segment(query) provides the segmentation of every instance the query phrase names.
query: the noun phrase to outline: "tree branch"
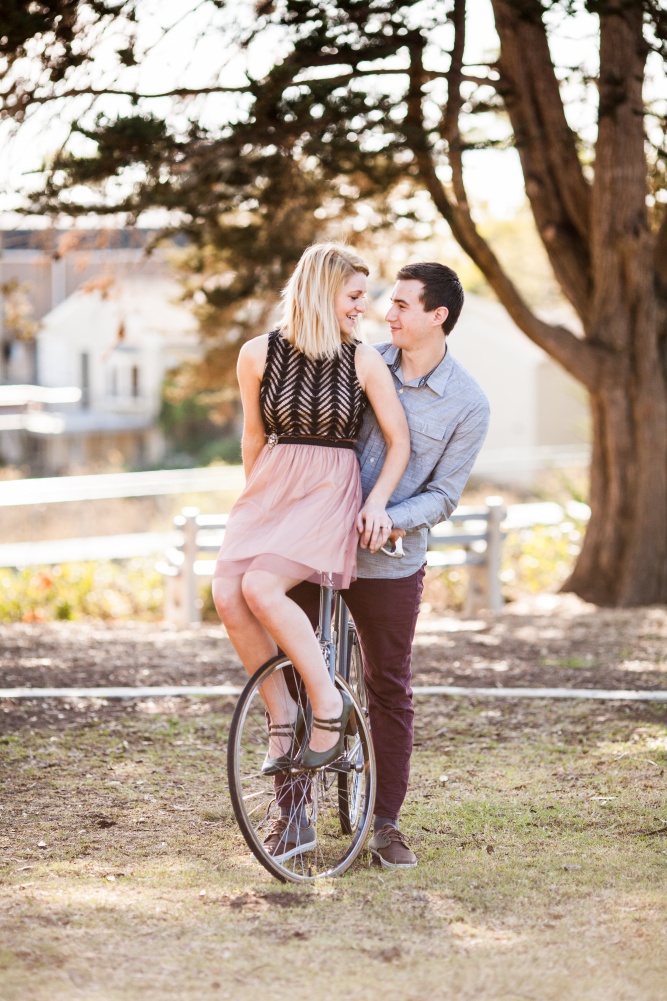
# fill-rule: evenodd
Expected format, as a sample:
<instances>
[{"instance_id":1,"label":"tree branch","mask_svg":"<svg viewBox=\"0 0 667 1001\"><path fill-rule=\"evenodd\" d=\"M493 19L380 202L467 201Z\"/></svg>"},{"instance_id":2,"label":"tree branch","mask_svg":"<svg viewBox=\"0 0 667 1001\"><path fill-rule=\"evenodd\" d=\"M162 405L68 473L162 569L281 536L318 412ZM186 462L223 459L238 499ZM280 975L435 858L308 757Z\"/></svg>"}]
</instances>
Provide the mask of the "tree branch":
<instances>
[{"instance_id":1,"label":"tree branch","mask_svg":"<svg viewBox=\"0 0 667 1001\"><path fill-rule=\"evenodd\" d=\"M192 88L175 88L167 91L147 94L128 89L84 87L51 94L38 95L25 93L29 100L29 104L41 104L84 96L102 97L107 95L126 96L136 100L146 100L173 97L199 96L220 93L248 93L251 87L228 87L215 85L210 87ZM0 93L0 104L4 105L9 97L18 96L12 91Z\"/></svg>"},{"instance_id":2,"label":"tree branch","mask_svg":"<svg viewBox=\"0 0 667 1001\"><path fill-rule=\"evenodd\" d=\"M468 201L463 176L462 148L459 121L463 100L461 92L462 73L466 26L466 0L455 0L452 18L455 32L453 48L451 54L450 69L448 75L448 89L447 104L442 120L442 133L448 144L449 160L452 171L453 188L458 206L462 209L468 209Z\"/></svg>"},{"instance_id":3,"label":"tree branch","mask_svg":"<svg viewBox=\"0 0 667 1001\"><path fill-rule=\"evenodd\" d=\"M500 262L477 229L471 215L463 181L460 135L458 117L462 102L458 87L461 79L462 57L465 41L465 0L455 0L454 14L455 38L451 61L448 106L443 118L443 129L449 141L449 159L452 170L453 201L438 178L424 124L421 103L423 76L422 51L412 50L410 90L408 94L407 137L423 178L436 206L449 225L456 240L482 272L500 301L515 322L528 337L562 365L566 370L590 389L594 387L601 376L602 351L581 340L565 327L550 325L534 314L505 272Z\"/></svg>"},{"instance_id":4,"label":"tree branch","mask_svg":"<svg viewBox=\"0 0 667 1001\"><path fill-rule=\"evenodd\" d=\"M559 87L550 53L540 0L492 0L497 30L501 41L501 54L498 66L500 81L497 90L504 100L516 137L516 144L522 164L528 196L540 235L560 285L585 323L589 311L591 286L589 249L590 192L578 159L575 135L567 123Z\"/></svg>"},{"instance_id":5,"label":"tree branch","mask_svg":"<svg viewBox=\"0 0 667 1001\"><path fill-rule=\"evenodd\" d=\"M642 85L647 48L643 40L642 9L618 0L609 0L600 13L600 47L599 114L595 178L593 186L592 251L596 279L593 300L593 313L596 336L617 351L627 350L629 338L643 333L631 312L639 308L639 303L631 304L627 290L620 287L619 275L626 275L629 267L638 268L646 274L652 272L654 260L654 239L649 230L646 202L647 188Z\"/></svg>"}]
</instances>

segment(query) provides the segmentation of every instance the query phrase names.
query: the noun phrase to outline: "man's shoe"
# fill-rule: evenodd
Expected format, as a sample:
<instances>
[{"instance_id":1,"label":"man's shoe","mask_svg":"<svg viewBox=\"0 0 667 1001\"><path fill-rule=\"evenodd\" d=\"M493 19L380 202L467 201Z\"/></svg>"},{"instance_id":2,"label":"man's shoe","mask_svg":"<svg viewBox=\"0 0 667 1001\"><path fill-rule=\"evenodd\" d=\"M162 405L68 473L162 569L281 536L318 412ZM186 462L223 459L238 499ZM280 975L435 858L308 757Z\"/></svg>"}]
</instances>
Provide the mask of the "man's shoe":
<instances>
[{"instance_id":1,"label":"man's shoe","mask_svg":"<svg viewBox=\"0 0 667 1001\"><path fill-rule=\"evenodd\" d=\"M371 857L373 864L388 868L411 868L417 866L417 858L408 845L403 834L396 827L386 823L373 837L370 842Z\"/></svg>"},{"instance_id":2,"label":"man's shoe","mask_svg":"<svg viewBox=\"0 0 667 1001\"><path fill-rule=\"evenodd\" d=\"M265 850L278 862L283 862L295 856L311 851L316 848L317 843L316 830L310 822L307 827L301 827L297 821L290 823L287 817L278 817L272 823L268 834L263 843Z\"/></svg>"}]
</instances>

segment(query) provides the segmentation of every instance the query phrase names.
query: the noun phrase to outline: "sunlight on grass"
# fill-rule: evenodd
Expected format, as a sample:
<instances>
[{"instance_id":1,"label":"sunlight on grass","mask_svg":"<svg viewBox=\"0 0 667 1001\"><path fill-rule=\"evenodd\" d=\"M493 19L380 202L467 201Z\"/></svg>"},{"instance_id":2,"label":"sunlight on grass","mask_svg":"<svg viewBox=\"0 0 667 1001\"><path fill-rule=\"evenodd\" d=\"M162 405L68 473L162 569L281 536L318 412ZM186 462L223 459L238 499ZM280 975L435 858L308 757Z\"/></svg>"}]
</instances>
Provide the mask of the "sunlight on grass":
<instances>
[{"instance_id":1,"label":"sunlight on grass","mask_svg":"<svg viewBox=\"0 0 667 1001\"><path fill-rule=\"evenodd\" d=\"M268 990L275 1001L291 1001L325 974L333 996L400 1001L439 997L460 1001L513 1001L522 996L547 1001L644 1001L661 996L667 910L663 889L666 838L651 834L664 823L667 708L616 705L602 714L580 704L508 704L498 711L479 701L419 699L416 707L422 744L415 754L411 788L402 823L421 861L418 869L396 873L370 868L367 854L341 879L304 887L280 886L250 857L232 818L222 781L221 745L229 716L212 713L204 717L135 715L109 723L72 725L66 732L25 731L2 740L3 830L0 836L0 998L9 1001L33 1001L168 999L255 1001Z\"/></svg>"}]
</instances>

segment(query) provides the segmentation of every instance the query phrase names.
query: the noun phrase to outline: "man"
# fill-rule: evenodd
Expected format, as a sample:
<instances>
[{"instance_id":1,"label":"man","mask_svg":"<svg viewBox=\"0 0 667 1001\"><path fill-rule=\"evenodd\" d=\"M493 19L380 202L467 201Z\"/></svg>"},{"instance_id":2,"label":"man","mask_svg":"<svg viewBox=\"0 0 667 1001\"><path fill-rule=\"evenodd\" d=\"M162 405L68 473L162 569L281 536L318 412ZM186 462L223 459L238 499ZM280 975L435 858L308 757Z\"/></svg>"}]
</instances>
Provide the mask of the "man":
<instances>
[{"instance_id":1,"label":"man","mask_svg":"<svg viewBox=\"0 0 667 1001\"><path fill-rule=\"evenodd\" d=\"M392 341L376 345L390 369L411 430L411 460L386 509L393 525L392 538L403 537L404 559L398 560L370 550L368 534L362 535L356 579L343 595L357 626L364 664L370 722L377 766L377 790L371 851L374 863L391 868L414 867L418 861L397 824L408 786L413 739L413 708L411 684L411 652L422 590L428 528L446 519L454 511L487 431L489 414L488 400L475 380L449 353L447 340L459 317L464 300L463 289L453 269L432 262L409 265L399 270L387 315ZM384 459L385 442L372 410L367 408L357 446L364 499L373 487ZM318 587L304 582L290 593L317 623Z\"/></svg>"}]
</instances>

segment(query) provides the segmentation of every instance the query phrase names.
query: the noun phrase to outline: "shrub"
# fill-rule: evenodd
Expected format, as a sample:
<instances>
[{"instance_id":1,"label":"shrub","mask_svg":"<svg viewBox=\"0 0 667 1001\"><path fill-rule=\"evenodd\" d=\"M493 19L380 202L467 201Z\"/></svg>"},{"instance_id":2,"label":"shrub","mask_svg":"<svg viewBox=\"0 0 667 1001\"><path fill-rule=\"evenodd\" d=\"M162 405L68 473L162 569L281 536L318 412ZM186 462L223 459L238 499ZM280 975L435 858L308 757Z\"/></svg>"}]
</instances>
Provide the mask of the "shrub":
<instances>
[{"instance_id":1,"label":"shrub","mask_svg":"<svg viewBox=\"0 0 667 1001\"><path fill-rule=\"evenodd\" d=\"M150 560L137 559L125 562L77 563L38 569L0 570L0 620L29 622L77 619L84 617L104 619L158 619L162 616L163 596L162 580Z\"/></svg>"}]
</instances>

